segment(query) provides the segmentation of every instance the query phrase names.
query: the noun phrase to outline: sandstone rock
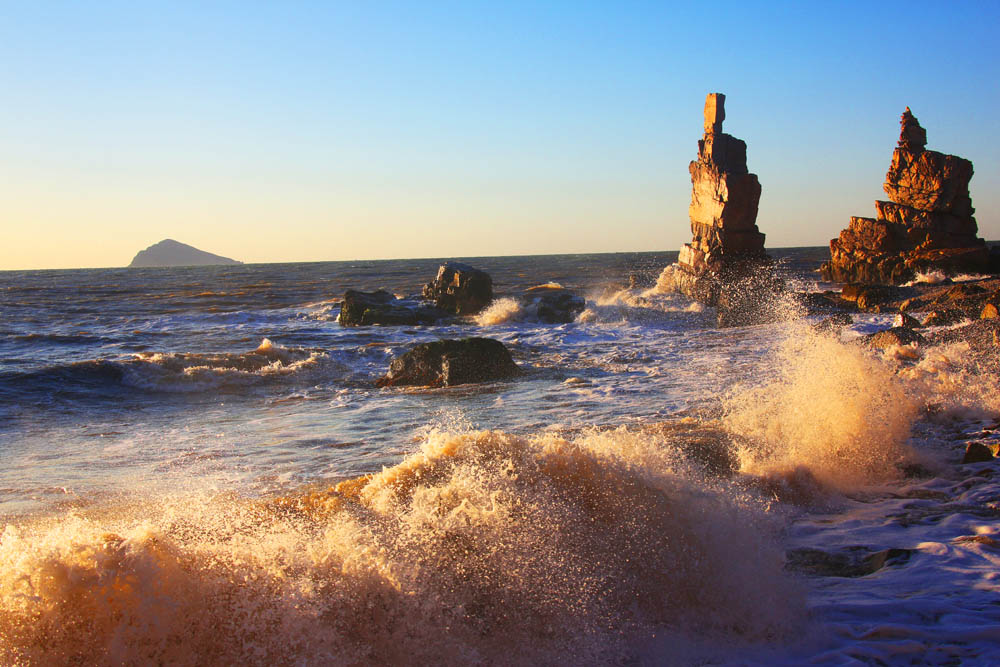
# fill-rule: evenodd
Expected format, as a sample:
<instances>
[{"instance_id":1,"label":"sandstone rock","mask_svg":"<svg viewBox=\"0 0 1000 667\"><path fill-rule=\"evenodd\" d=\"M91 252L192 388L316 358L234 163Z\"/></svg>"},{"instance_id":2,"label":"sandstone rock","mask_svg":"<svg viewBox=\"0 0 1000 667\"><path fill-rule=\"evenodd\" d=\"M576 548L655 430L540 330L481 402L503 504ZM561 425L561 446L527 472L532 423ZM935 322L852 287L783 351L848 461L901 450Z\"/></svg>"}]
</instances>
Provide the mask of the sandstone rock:
<instances>
[{"instance_id":1,"label":"sandstone rock","mask_svg":"<svg viewBox=\"0 0 1000 667\"><path fill-rule=\"evenodd\" d=\"M987 462L994 460L994 455L992 450L987 446L978 442L969 442L967 446L965 453L962 460L963 464Z\"/></svg>"},{"instance_id":2,"label":"sandstone rock","mask_svg":"<svg viewBox=\"0 0 1000 667\"><path fill-rule=\"evenodd\" d=\"M924 344L925 340L924 337L908 328L898 327L894 327L889 329L877 332L861 338L863 344L869 347L877 349L885 349L893 345Z\"/></svg>"},{"instance_id":3,"label":"sandstone rock","mask_svg":"<svg viewBox=\"0 0 1000 667\"><path fill-rule=\"evenodd\" d=\"M1000 291L989 296L980 313L980 319L995 319L1000 318Z\"/></svg>"},{"instance_id":4,"label":"sandstone rock","mask_svg":"<svg viewBox=\"0 0 1000 667\"><path fill-rule=\"evenodd\" d=\"M439 268L436 278L422 288L424 298L434 301L437 307L456 314L464 315L477 313L489 304L493 297L492 280L489 274L465 264L457 262L448 262Z\"/></svg>"},{"instance_id":5,"label":"sandstone rock","mask_svg":"<svg viewBox=\"0 0 1000 667\"><path fill-rule=\"evenodd\" d=\"M522 305L533 312L539 321L546 323L571 323L585 309L586 303L584 299L561 287L550 285L540 285L527 289L521 298Z\"/></svg>"},{"instance_id":6,"label":"sandstone rock","mask_svg":"<svg viewBox=\"0 0 1000 667\"><path fill-rule=\"evenodd\" d=\"M410 385L438 387L483 382L514 377L521 374L521 370L513 360L505 346L499 341L486 338L466 338L455 340L441 340L417 345L391 362L388 373L376 382L377 387Z\"/></svg>"},{"instance_id":7,"label":"sandstone rock","mask_svg":"<svg viewBox=\"0 0 1000 667\"><path fill-rule=\"evenodd\" d=\"M990 256L983 240L977 237L978 231L968 187L973 171L972 163L962 158L924 149L927 134L907 107L901 118L901 135L883 186L890 201L876 201L877 218L852 217L847 228L831 244L831 259L820 268L824 278L832 281L899 284L911 279L919 271L940 270L949 273L989 271Z\"/></svg>"},{"instance_id":8,"label":"sandstone rock","mask_svg":"<svg viewBox=\"0 0 1000 667\"><path fill-rule=\"evenodd\" d=\"M725 312L720 311L720 325L749 323L757 318L773 316L774 287L781 284L774 279L772 260L764 252L764 235L759 232L756 223L761 187L756 175L748 172L745 142L722 131L725 96L718 93L708 94L705 107L704 137L698 142L698 159L688 165L692 180L692 197L689 211L693 240L680 248L678 262L661 276L660 284L707 305L718 306L721 298Z\"/></svg>"},{"instance_id":9,"label":"sandstone rock","mask_svg":"<svg viewBox=\"0 0 1000 667\"><path fill-rule=\"evenodd\" d=\"M374 292L365 292L349 289L345 294L338 319L341 326L396 325L425 325L432 324L448 314L410 301L397 298L388 292L381 290Z\"/></svg>"}]
</instances>

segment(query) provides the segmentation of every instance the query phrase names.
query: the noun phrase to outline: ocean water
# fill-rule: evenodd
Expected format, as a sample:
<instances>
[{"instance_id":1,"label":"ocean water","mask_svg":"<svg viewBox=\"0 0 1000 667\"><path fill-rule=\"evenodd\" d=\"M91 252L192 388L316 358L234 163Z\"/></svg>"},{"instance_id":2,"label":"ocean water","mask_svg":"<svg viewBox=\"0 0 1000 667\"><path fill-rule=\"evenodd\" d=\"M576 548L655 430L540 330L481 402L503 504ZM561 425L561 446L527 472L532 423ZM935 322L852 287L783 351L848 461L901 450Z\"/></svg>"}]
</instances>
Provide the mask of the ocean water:
<instances>
[{"instance_id":1,"label":"ocean water","mask_svg":"<svg viewBox=\"0 0 1000 667\"><path fill-rule=\"evenodd\" d=\"M851 341L892 323L889 315L862 315L839 335L818 334L792 305L781 323L719 331L712 311L656 287L657 276L677 253L463 258L494 276L496 301L478 317L443 326L341 328L335 319L344 290L385 288L406 297L433 277L441 260L342 262L165 269L0 272L0 662L7 664L830 664L986 664L1000 660L1000 606L998 594L1000 491L993 464L958 465L967 440L1000 440L1000 390L967 344L868 352ZM419 342L473 334L502 340L526 373L518 380L442 389L373 387L393 357ZM552 281L587 297L587 309L572 324L541 324L515 300L523 289ZM816 272L825 248L773 250L787 283L798 290L822 290Z\"/></svg>"}]
</instances>

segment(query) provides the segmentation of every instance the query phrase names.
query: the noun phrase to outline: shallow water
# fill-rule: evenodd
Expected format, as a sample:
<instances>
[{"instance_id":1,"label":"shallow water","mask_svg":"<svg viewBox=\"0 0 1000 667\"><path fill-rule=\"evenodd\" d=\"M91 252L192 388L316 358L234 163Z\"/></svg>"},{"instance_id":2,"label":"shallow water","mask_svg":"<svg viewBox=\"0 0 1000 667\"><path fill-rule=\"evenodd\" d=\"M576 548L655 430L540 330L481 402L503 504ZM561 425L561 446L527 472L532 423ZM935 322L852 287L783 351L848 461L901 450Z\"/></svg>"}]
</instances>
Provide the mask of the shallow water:
<instances>
[{"instance_id":1,"label":"shallow water","mask_svg":"<svg viewBox=\"0 0 1000 667\"><path fill-rule=\"evenodd\" d=\"M346 288L385 289L410 296L435 274L438 260L1 273L0 303L0 518L0 654L7 663L336 664L486 663L801 664L991 661L996 660L996 501L1000 494L991 463L957 467L966 439L990 440L1000 404L996 378L979 372L966 345L869 353L849 341L888 324L889 315L866 315L837 337L813 333L809 319L717 331L712 311L655 289L656 277L675 253L636 254L465 259L494 276L497 300L483 316L447 326L340 328L337 301ZM500 338L527 373L516 381L439 389L374 389L392 358L415 342L470 335ZM543 325L511 298L529 286L553 281L587 297L587 309L573 324ZM815 274L823 249L774 251L786 280L799 289L821 289Z\"/></svg>"}]
</instances>

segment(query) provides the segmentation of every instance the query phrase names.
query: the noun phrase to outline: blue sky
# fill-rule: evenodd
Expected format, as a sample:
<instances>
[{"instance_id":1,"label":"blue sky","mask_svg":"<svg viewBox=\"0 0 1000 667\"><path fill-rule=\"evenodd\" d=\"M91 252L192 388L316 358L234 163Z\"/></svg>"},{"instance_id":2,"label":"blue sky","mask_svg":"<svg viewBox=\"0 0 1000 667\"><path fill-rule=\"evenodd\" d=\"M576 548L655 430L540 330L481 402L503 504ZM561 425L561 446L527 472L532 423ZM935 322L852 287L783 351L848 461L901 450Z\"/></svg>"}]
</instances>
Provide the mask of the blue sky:
<instances>
[{"instance_id":1,"label":"blue sky","mask_svg":"<svg viewBox=\"0 0 1000 667\"><path fill-rule=\"evenodd\" d=\"M139 250L167 236L244 262L675 249L688 239L689 161L695 157L705 93L727 94L726 130L748 142L749 165L764 186L758 224L773 246L826 244L855 215L872 215L898 133L898 116L908 104L928 132L929 147L973 160L972 192L982 236L1000 239L1000 97L997 34L1000 3L707 3L677 7L664 3L98 3L3 3L0 24L0 213L9 231L0 251L0 269L124 265Z\"/></svg>"}]
</instances>

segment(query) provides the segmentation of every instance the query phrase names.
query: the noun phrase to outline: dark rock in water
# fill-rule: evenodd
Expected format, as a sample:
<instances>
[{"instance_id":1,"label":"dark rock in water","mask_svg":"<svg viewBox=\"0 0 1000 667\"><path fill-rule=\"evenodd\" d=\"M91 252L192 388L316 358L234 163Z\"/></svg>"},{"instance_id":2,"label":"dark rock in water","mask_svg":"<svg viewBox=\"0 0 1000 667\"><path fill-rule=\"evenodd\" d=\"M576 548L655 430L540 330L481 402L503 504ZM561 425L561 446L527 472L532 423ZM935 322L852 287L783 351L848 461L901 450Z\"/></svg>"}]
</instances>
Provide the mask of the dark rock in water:
<instances>
[{"instance_id":1,"label":"dark rock in water","mask_svg":"<svg viewBox=\"0 0 1000 667\"><path fill-rule=\"evenodd\" d=\"M979 238L968 186L973 173L972 163L962 158L924 149L927 134L907 107L901 118L901 135L886 177L884 189L890 201L876 201L877 218L852 217L848 228L830 242L831 259L820 268L825 279L846 282L899 284L910 280L920 271L938 270L947 273L977 273L991 270L991 255L983 240Z\"/></svg>"},{"instance_id":2,"label":"dark rock in water","mask_svg":"<svg viewBox=\"0 0 1000 667\"><path fill-rule=\"evenodd\" d=\"M909 328L899 327L894 327L864 337L860 340L867 346L877 349L885 349L893 345L901 345L916 344L921 345L925 343L924 337Z\"/></svg>"},{"instance_id":3,"label":"dark rock in water","mask_svg":"<svg viewBox=\"0 0 1000 667\"><path fill-rule=\"evenodd\" d=\"M383 290L372 292L363 292L349 289L345 294L338 319L341 326L396 325L427 325L435 323L448 314L438 310L397 298L392 294Z\"/></svg>"},{"instance_id":4,"label":"dark rock in water","mask_svg":"<svg viewBox=\"0 0 1000 667\"><path fill-rule=\"evenodd\" d=\"M807 548L791 550L787 554L786 567L791 570L813 575L850 578L867 576L889 566L894 566L906 564L913 554L913 550L896 548L877 550L862 546L856 546L843 549L837 552L828 552L818 549Z\"/></svg>"},{"instance_id":5,"label":"dark rock in water","mask_svg":"<svg viewBox=\"0 0 1000 667\"><path fill-rule=\"evenodd\" d=\"M894 328L906 328L910 329L919 328L923 325L915 318L905 313L900 312L896 317L894 321Z\"/></svg>"},{"instance_id":6,"label":"dark rock in water","mask_svg":"<svg viewBox=\"0 0 1000 667\"><path fill-rule=\"evenodd\" d=\"M540 285L527 289L521 298L521 304L527 309L532 310L539 321L547 323L571 323L585 309L586 303L584 299L561 287L554 285Z\"/></svg>"},{"instance_id":7,"label":"dark rock in water","mask_svg":"<svg viewBox=\"0 0 1000 667\"><path fill-rule=\"evenodd\" d=\"M987 446L978 442L970 442L967 446L962 462L964 464L986 462L993 461L995 457L993 451Z\"/></svg>"},{"instance_id":8,"label":"dark rock in water","mask_svg":"<svg viewBox=\"0 0 1000 667\"><path fill-rule=\"evenodd\" d=\"M454 340L441 340L417 345L391 362L388 373L376 382L377 387L408 385L438 387L483 382L514 377L522 373L504 345L498 340L477 337Z\"/></svg>"},{"instance_id":9,"label":"dark rock in water","mask_svg":"<svg viewBox=\"0 0 1000 667\"><path fill-rule=\"evenodd\" d=\"M838 332L845 327L853 324L853 317L847 313L838 313L824 319L813 326L813 330L820 332Z\"/></svg>"},{"instance_id":10,"label":"dark rock in water","mask_svg":"<svg viewBox=\"0 0 1000 667\"><path fill-rule=\"evenodd\" d=\"M719 307L719 326L736 326L774 319L777 311L772 302L781 285L774 277L773 263L764 250L764 234L760 233L756 223L761 187L756 175L748 172L745 142L722 132L725 95L713 93L706 98L704 135L698 144L698 159L689 165L692 181L692 197L689 209L693 240L681 247L677 263L664 271L659 282L665 289L678 291L703 304Z\"/></svg>"},{"instance_id":11,"label":"dark rock in water","mask_svg":"<svg viewBox=\"0 0 1000 667\"><path fill-rule=\"evenodd\" d=\"M488 305L493 298L492 279L489 274L465 264L454 262L448 262L441 266L434 280L424 286L423 297L433 301L437 307L455 314L464 315L476 314Z\"/></svg>"},{"instance_id":12,"label":"dark rock in water","mask_svg":"<svg viewBox=\"0 0 1000 667\"><path fill-rule=\"evenodd\" d=\"M186 244L169 239L166 239L139 252L128 267L168 267L191 266L224 265L238 265L242 262L203 251Z\"/></svg>"}]
</instances>

